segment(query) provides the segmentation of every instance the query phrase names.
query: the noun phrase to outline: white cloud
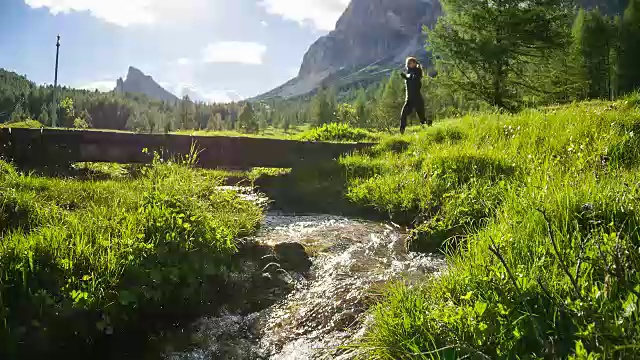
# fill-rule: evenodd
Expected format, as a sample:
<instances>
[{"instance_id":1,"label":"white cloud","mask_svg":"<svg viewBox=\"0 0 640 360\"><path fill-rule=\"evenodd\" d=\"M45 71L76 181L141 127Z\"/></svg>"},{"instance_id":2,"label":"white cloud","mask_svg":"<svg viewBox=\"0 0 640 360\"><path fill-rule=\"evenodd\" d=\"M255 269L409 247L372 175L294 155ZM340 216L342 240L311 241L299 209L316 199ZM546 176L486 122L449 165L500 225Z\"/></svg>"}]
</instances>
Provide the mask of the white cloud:
<instances>
[{"instance_id":1,"label":"white cloud","mask_svg":"<svg viewBox=\"0 0 640 360\"><path fill-rule=\"evenodd\" d=\"M113 80L108 80L106 81L97 81L81 84L77 86L77 88L85 90L89 90L93 91L97 90L101 92L106 92L114 90L116 86L116 82Z\"/></svg>"},{"instance_id":2,"label":"white cloud","mask_svg":"<svg viewBox=\"0 0 640 360\"><path fill-rule=\"evenodd\" d=\"M286 19L295 21L302 25L306 22L311 22L316 29L329 31L334 29L337 21L348 5L351 0L260 0L260 5L263 6L268 13L281 16Z\"/></svg>"},{"instance_id":3,"label":"white cloud","mask_svg":"<svg viewBox=\"0 0 640 360\"><path fill-rule=\"evenodd\" d=\"M174 93L181 98L188 95L191 100L196 101L212 103L222 103L237 102L243 100L243 98L236 90L206 90L200 89L193 85L185 83L179 83L174 88Z\"/></svg>"},{"instance_id":4,"label":"white cloud","mask_svg":"<svg viewBox=\"0 0 640 360\"><path fill-rule=\"evenodd\" d=\"M253 42L241 42L231 41L229 42L218 42L207 45L203 52L203 61L207 63L237 63L257 65L262 64L267 48L265 45Z\"/></svg>"},{"instance_id":5,"label":"white cloud","mask_svg":"<svg viewBox=\"0 0 640 360\"><path fill-rule=\"evenodd\" d=\"M203 15L210 11L213 4L210 0L88 0L24 0L27 5L33 8L47 8L53 14L76 12L89 12L92 16L117 25L125 27L132 25L147 25L159 22L173 21L177 22Z\"/></svg>"},{"instance_id":6,"label":"white cloud","mask_svg":"<svg viewBox=\"0 0 640 360\"><path fill-rule=\"evenodd\" d=\"M216 90L215 91L211 91L201 95L205 98L207 102L216 103L222 103L239 102L245 99L237 92L233 90Z\"/></svg>"},{"instance_id":7,"label":"white cloud","mask_svg":"<svg viewBox=\"0 0 640 360\"><path fill-rule=\"evenodd\" d=\"M192 64L192 60L188 58L180 58L176 61L178 65L184 66L188 66Z\"/></svg>"},{"instance_id":8,"label":"white cloud","mask_svg":"<svg viewBox=\"0 0 640 360\"><path fill-rule=\"evenodd\" d=\"M259 23L264 27L268 27L270 25L265 21L263 20Z\"/></svg>"}]
</instances>

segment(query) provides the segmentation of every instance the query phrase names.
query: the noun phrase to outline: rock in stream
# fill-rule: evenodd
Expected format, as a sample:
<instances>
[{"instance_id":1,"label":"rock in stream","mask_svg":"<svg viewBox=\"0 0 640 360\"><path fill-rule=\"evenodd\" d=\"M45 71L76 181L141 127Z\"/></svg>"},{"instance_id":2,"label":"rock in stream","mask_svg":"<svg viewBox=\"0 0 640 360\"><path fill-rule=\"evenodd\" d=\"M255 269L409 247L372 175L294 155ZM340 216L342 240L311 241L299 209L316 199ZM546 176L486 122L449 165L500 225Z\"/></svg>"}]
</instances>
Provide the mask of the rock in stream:
<instances>
[{"instance_id":1,"label":"rock in stream","mask_svg":"<svg viewBox=\"0 0 640 360\"><path fill-rule=\"evenodd\" d=\"M201 319L189 329L194 345L189 351L166 353L165 359L351 359L357 355L356 350L344 348L365 334L369 321L366 313L373 296L389 281L398 280L414 282L428 276L437 276L445 267L444 257L437 255L425 255L407 252L405 245L406 235L399 229L393 226L324 215L294 216L271 213L267 216L262 230L250 243L256 246L273 249L273 254L264 256L267 265L262 270L260 285L269 288L275 279L284 285L286 293L278 300L265 301L265 307L248 312L226 312L220 316Z\"/></svg>"}]
</instances>

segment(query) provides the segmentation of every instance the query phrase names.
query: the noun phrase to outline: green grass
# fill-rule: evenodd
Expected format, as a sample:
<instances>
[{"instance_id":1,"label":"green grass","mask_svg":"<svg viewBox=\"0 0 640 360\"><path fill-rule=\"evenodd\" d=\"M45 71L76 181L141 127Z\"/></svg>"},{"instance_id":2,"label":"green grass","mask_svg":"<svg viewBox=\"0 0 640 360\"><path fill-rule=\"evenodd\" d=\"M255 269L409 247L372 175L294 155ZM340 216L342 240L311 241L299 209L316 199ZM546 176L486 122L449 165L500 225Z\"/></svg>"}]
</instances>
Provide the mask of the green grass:
<instances>
[{"instance_id":1,"label":"green grass","mask_svg":"<svg viewBox=\"0 0 640 360\"><path fill-rule=\"evenodd\" d=\"M341 123L332 123L330 124L325 124L320 127L310 129L300 134L296 138L297 140L310 141L324 141L347 142L369 142L377 140L378 136L364 129L354 128L347 124Z\"/></svg>"},{"instance_id":2,"label":"green grass","mask_svg":"<svg viewBox=\"0 0 640 360\"><path fill-rule=\"evenodd\" d=\"M0 124L0 128L32 128L39 129L45 127L43 124L35 120L29 119L28 120L17 122L9 122Z\"/></svg>"},{"instance_id":3,"label":"green grass","mask_svg":"<svg viewBox=\"0 0 640 360\"><path fill-rule=\"evenodd\" d=\"M219 136L242 137L267 138L282 139L295 139L297 135L306 131L309 129L309 125L302 125L298 126L293 126L286 132L282 129L270 126L266 129L261 130L257 133L254 134L246 133L234 130L215 131L205 130L183 130L175 132L174 134L200 136Z\"/></svg>"},{"instance_id":4,"label":"green grass","mask_svg":"<svg viewBox=\"0 0 640 360\"><path fill-rule=\"evenodd\" d=\"M526 111L516 115L490 114L469 116L442 122L427 130L412 129L407 135L387 137L371 151L342 158L348 180L347 195L352 202L387 213L392 219L412 225L411 248L418 250L442 249L447 254L450 267L441 277L411 288L401 283L391 286L379 304L372 310L374 321L366 340L360 345L368 350L365 358L386 359L412 358L433 359L515 359L519 358L626 359L640 357L640 273L639 213L640 197L640 118L639 95L619 102L592 102Z\"/></svg>"},{"instance_id":5,"label":"green grass","mask_svg":"<svg viewBox=\"0 0 640 360\"><path fill-rule=\"evenodd\" d=\"M45 353L64 344L70 346L88 344L106 334L123 334L131 328L142 327L158 318L196 311L211 304L223 304L225 299L216 298L218 289L224 282L230 258L235 251L236 239L250 234L258 227L263 211L255 204L241 200L235 193L216 190L223 179L218 173L193 169L185 165L159 163L141 169L135 178L124 175L119 167L87 164L82 165L107 174L104 180L55 179L19 173L11 165L0 161L0 340L3 354L10 358L24 350L37 349Z\"/></svg>"}]
</instances>

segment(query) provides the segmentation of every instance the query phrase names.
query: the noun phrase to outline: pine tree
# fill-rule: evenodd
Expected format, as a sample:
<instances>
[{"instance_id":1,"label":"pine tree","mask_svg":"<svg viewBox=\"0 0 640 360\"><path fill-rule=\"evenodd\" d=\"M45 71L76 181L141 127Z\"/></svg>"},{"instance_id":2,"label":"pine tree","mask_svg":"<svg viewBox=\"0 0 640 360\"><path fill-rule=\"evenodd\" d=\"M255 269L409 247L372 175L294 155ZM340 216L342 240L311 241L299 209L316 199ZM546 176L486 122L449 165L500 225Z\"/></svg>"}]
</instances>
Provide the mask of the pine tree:
<instances>
[{"instance_id":1,"label":"pine tree","mask_svg":"<svg viewBox=\"0 0 640 360\"><path fill-rule=\"evenodd\" d=\"M42 124L46 126L50 126L51 125L49 117L50 109L45 105L43 105L41 111L40 115L38 117L38 121Z\"/></svg>"},{"instance_id":2,"label":"pine tree","mask_svg":"<svg viewBox=\"0 0 640 360\"><path fill-rule=\"evenodd\" d=\"M244 132L249 133L255 133L259 130L258 124L255 113L251 104L247 102L243 107L239 115L238 120L238 125Z\"/></svg>"},{"instance_id":3,"label":"pine tree","mask_svg":"<svg viewBox=\"0 0 640 360\"><path fill-rule=\"evenodd\" d=\"M317 125L327 124L332 122L335 120L336 100L335 92L330 89L321 88L313 98L311 104L311 113L312 121Z\"/></svg>"},{"instance_id":4,"label":"pine tree","mask_svg":"<svg viewBox=\"0 0 640 360\"><path fill-rule=\"evenodd\" d=\"M626 93L631 92L640 88L640 0L630 0L620 24L620 34L618 60L618 82L622 93Z\"/></svg>"},{"instance_id":5,"label":"pine tree","mask_svg":"<svg viewBox=\"0 0 640 360\"><path fill-rule=\"evenodd\" d=\"M16 107L15 105L14 111L11 113L10 122L14 123L23 121L24 120L28 117L23 110L22 105L18 103Z\"/></svg>"},{"instance_id":6,"label":"pine tree","mask_svg":"<svg viewBox=\"0 0 640 360\"><path fill-rule=\"evenodd\" d=\"M434 30L428 32L431 51L435 56L439 71L447 73L451 78L456 90L484 100L493 106L513 110L520 106L522 92L536 88L525 75L528 65L545 57L554 50L565 46L569 39L567 25L570 8L565 0L497 0L489 2L485 0L443 0L445 15L440 18Z\"/></svg>"},{"instance_id":7,"label":"pine tree","mask_svg":"<svg viewBox=\"0 0 640 360\"><path fill-rule=\"evenodd\" d=\"M574 25L573 32L575 59L582 73L582 77L586 86L586 97L591 98L608 98L611 93L611 52L614 42L614 24L597 10L587 11L581 9Z\"/></svg>"},{"instance_id":8,"label":"pine tree","mask_svg":"<svg viewBox=\"0 0 640 360\"><path fill-rule=\"evenodd\" d=\"M265 114L261 114L260 118L259 116L258 126L259 130L263 132L267 130L269 126L268 123L267 119Z\"/></svg>"},{"instance_id":9,"label":"pine tree","mask_svg":"<svg viewBox=\"0 0 640 360\"><path fill-rule=\"evenodd\" d=\"M287 116L285 115L282 120L282 128L286 134L287 133L288 133L290 128L291 122L289 116Z\"/></svg>"},{"instance_id":10,"label":"pine tree","mask_svg":"<svg viewBox=\"0 0 640 360\"><path fill-rule=\"evenodd\" d=\"M367 99L365 90L362 88L360 88L357 94L356 99L354 103L355 112L355 116L357 120L357 125L361 127L367 127L367 120L368 116L367 111Z\"/></svg>"},{"instance_id":11,"label":"pine tree","mask_svg":"<svg viewBox=\"0 0 640 360\"><path fill-rule=\"evenodd\" d=\"M179 110L180 128L184 130L191 129L195 129L196 125L196 106L191 100L188 95L185 95L179 105Z\"/></svg>"},{"instance_id":12,"label":"pine tree","mask_svg":"<svg viewBox=\"0 0 640 360\"><path fill-rule=\"evenodd\" d=\"M211 131L220 131L224 128L221 114L220 113L210 114L209 120L207 125L207 129Z\"/></svg>"},{"instance_id":13,"label":"pine tree","mask_svg":"<svg viewBox=\"0 0 640 360\"><path fill-rule=\"evenodd\" d=\"M405 99L404 83L398 72L394 71L384 86L381 96L378 100L375 117L375 123L371 125L379 129L389 130L397 125L399 127L399 120L401 112Z\"/></svg>"}]
</instances>

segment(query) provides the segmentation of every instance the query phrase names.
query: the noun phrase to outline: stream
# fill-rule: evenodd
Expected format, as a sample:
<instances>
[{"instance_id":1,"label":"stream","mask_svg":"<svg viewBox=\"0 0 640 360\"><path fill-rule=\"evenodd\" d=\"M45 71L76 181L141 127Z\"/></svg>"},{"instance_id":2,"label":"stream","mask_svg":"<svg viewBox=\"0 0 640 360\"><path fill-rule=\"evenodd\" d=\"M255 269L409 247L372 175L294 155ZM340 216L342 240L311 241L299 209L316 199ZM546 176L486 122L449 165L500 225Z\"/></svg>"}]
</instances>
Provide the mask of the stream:
<instances>
[{"instance_id":1,"label":"stream","mask_svg":"<svg viewBox=\"0 0 640 360\"><path fill-rule=\"evenodd\" d=\"M216 316L202 318L183 330L189 342L187 349L173 350L168 343L163 355L166 360L246 359L350 359L358 356L358 349L347 347L364 336L370 321L366 311L387 282L397 280L413 283L428 276L437 276L446 267L443 256L408 253L405 248L406 234L396 226L327 215L312 215L298 216L272 212L267 214L262 229L255 237L245 241L241 253L245 253L238 279L268 298L249 306L226 309Z\"/></svg>"}]
</instances>

